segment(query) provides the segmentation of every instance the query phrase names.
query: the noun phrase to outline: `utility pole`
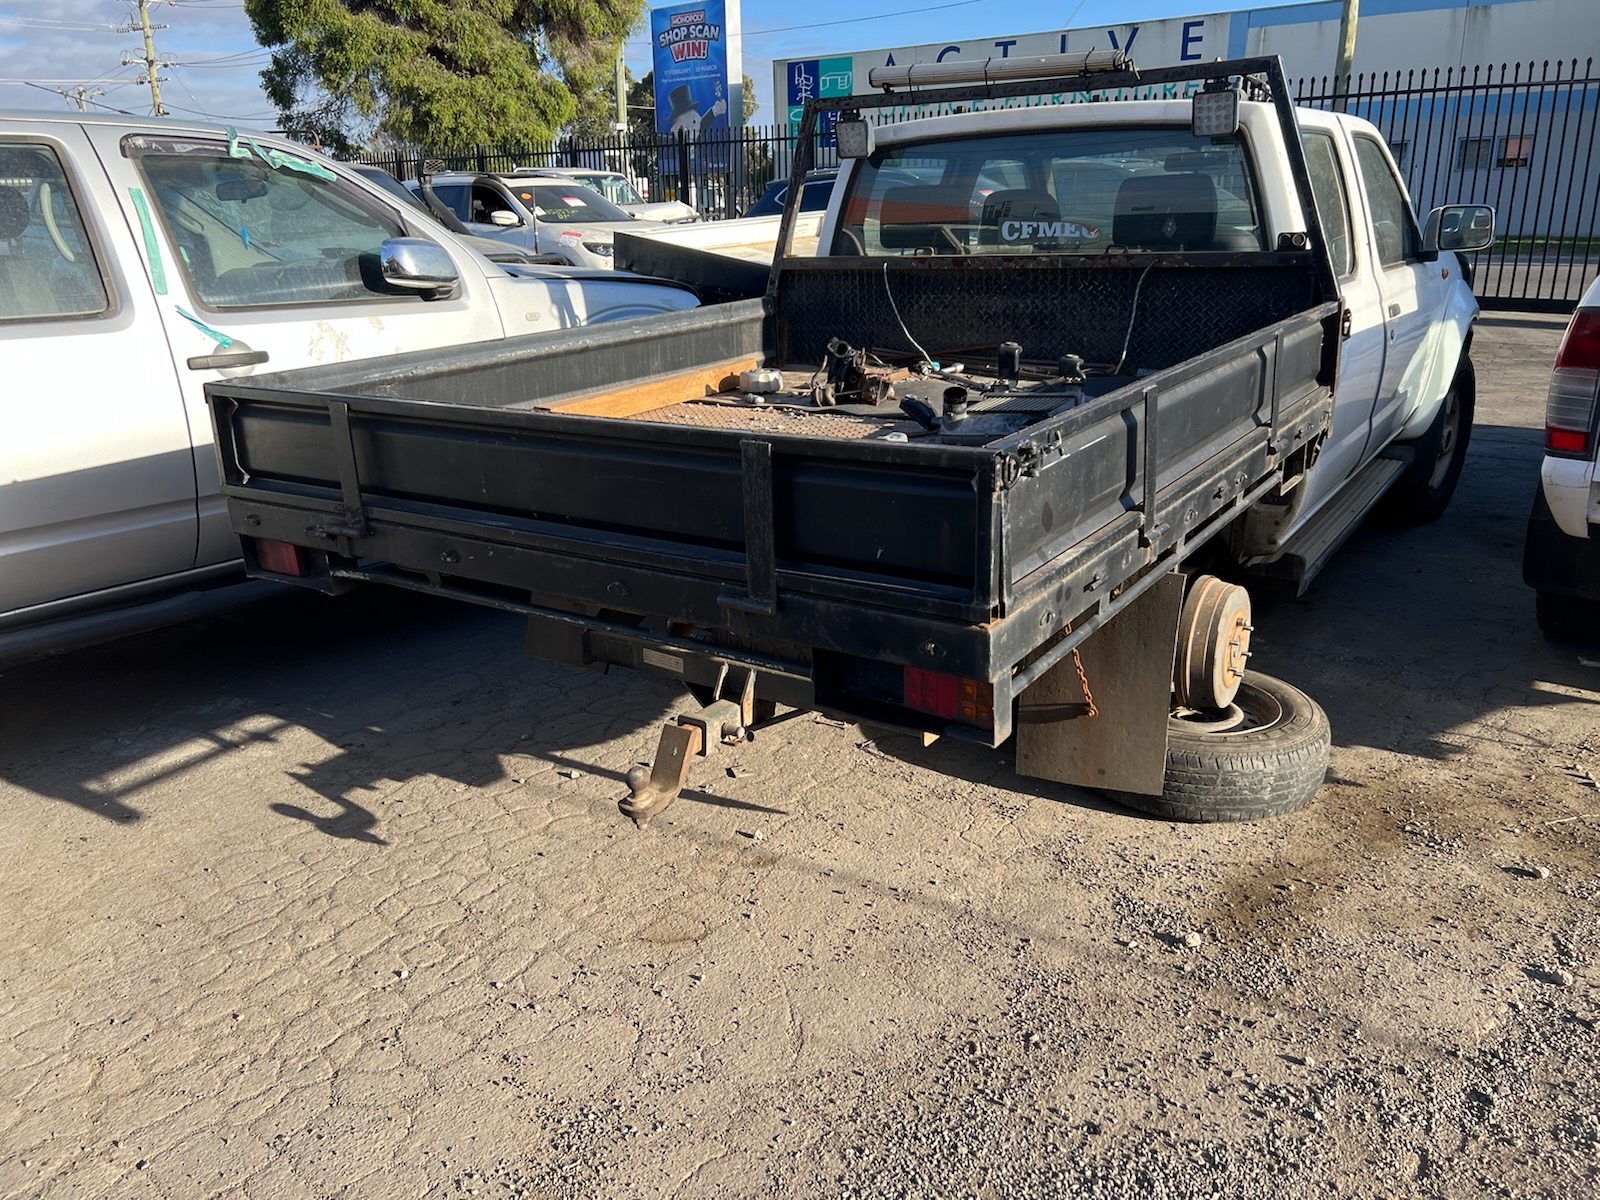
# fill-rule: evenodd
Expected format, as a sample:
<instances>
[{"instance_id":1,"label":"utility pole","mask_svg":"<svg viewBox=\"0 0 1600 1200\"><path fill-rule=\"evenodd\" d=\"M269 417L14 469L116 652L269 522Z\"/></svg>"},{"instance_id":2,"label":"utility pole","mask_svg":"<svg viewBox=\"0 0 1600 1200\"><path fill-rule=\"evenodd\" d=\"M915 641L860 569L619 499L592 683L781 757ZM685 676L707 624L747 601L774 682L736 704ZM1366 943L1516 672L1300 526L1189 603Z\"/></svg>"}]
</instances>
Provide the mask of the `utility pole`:
<instances>
[{"instance_id":1,"label":"utility pole","mask_svg":"<svg viewBox=\"0 0 1600 1200\"><path fill-rule=\"evenodd\" d=\"M79 85L70 89L55 88L51 89L70 103L75 101L79 111L86 112L90 101L97 97L107 95L106 90L101 88L92 88L86 85Z\"/></svg>"},{"instance_id":2,"label":"utility pole","mask_svg":"<svg viewBox=\"0 0 1600 1200\"><path fill-rule=\"evenodd\" d=\"M1346 111L1349 86L1356 46L1359 9L1359 0L1343 0L1340 23L1338 54L1334 86L1335 111Z\"/></svg>"},{"instance_id":3,"label":"utility pole","mask_svg":"<svg viewBox=\"0 0 1600 1200\"><path fill-rule=\"evenodd\" d=\"M159 70L175 65L174 59L157 59L152 32L169 27L163 24L152 25L149 19L149 5L156 2L172 3L176 0L132 0L137 10L137 25L131 21L116 31L124 33L142 32L144 53L142 57L132 52L124 52L123 65L144 65L146 75L137 83L149 85L152 99L152 111L155 116L167 116L161 102Z\"/></svg>"}]
</instances>

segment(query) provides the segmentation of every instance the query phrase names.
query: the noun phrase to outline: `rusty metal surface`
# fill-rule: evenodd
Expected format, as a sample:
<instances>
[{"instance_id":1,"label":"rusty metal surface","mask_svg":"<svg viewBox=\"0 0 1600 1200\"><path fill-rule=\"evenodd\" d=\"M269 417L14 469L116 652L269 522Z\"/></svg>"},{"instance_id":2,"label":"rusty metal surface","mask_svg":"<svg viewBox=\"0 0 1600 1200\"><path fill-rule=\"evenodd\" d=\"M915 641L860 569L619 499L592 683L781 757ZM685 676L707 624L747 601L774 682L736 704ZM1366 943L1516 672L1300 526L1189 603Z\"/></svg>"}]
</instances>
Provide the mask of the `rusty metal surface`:
<instances>
[{"instance_id":1,"label":"rusty metal surface","mask_svg":"<svg viewBox=\"0 0 1600 1200\"><path fill-rule=\"evenodd\" d=\"M687 779L689 770L695 756L705 751L704 731L698 726L679 723L669 723L663 726L656 754L649 769L637 767L629 771L627 777L631 794L619 803L620 811L641 828L678 797Z\"/></svg>"},{"instance_id":2,"label":"rusty metal surface","mask_svg":"<svg viewBox=\"0 0 1600 1200\"><path fill-rule=\"evenodd\" d=\"M638 414L631 420L723 429L744 429L760 433L854 440L873 438L881 440L894 431L909 435L922 432L920 425L908 420L800 411L792 408L736 403L682 403Z\"/></svg>"}]
</instances>

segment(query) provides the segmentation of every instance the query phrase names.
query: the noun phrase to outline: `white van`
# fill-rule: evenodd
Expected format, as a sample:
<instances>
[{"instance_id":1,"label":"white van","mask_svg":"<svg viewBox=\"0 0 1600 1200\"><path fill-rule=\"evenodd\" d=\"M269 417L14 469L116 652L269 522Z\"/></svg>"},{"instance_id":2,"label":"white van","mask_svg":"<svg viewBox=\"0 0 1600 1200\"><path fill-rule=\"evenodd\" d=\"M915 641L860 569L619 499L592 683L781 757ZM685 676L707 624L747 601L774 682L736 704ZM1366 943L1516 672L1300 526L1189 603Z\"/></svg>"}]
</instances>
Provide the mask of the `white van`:
<instances>
[{"instance_id":1,"label":"white van","mask_svg":"<svg viewBox=\"0 0 1600 1200\"><path fill-rule=\"evenodd\" d=\"M679 285L616 273L503 268L469 249L428 217L382 194L346 167L280 138L170 120L0 112L0 455L0 661L14 636L71 619L238 574L239 544L225 517L202 386L212 379L531 333L697 306L695 294Z\"/></svg>"}]
</instances>

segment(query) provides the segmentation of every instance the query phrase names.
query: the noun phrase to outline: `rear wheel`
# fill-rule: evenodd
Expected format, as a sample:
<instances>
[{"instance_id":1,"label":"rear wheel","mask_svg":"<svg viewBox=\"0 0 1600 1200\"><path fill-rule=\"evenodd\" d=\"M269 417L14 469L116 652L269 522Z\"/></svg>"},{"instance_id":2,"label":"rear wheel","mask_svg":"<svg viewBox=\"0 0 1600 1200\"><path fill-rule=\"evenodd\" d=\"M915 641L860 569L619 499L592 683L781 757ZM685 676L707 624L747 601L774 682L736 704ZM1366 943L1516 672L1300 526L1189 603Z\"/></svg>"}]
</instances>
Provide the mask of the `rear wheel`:
<instances>
[{"instance_id":1,"label":"rear wheel","mask_svg":"<svg viewBox=\"0 0 1600 1200\"><path fill-rule=\"evenodd\" d=\"M1385 508L1393 518L1407 524L1424 524L1437 519L1446 509L1458 484L1470 440L1475 406L1475 374L1470 360L1464 356L1438 413L1426 433L1414 442L1415 458L1386 498Z\"/></svg>"},{"instance_id":2,"label":"rear wheel","mask_svg":"<svg viewBox=\"0 0 1600 1200\"><path fill-rule=\"evenodd\" d=\"M1221 710L1180 709L1171 717L1163 793L1157 797L1118 792L1115 799L1131 808L1171 820L1194 822L1248 821L1289 813L1304 806L1314 797L1327 771L1332 736L1326 714L1308 695L1281 680L1255 672L1246 674L1231 705Z\"/></svg>"},{"instance_id":3,"label":"rear wheel","mask_svg":"<svg viewBox=\"0 0 1600 1200\"><path fill-rule=\"evenodd\" d=\"M1536 618L1541 631L1548 637L1554 640L1594 644L1600 642L1600 602L1538 590L1536 594Z\"/></svg>"}]
</instances>

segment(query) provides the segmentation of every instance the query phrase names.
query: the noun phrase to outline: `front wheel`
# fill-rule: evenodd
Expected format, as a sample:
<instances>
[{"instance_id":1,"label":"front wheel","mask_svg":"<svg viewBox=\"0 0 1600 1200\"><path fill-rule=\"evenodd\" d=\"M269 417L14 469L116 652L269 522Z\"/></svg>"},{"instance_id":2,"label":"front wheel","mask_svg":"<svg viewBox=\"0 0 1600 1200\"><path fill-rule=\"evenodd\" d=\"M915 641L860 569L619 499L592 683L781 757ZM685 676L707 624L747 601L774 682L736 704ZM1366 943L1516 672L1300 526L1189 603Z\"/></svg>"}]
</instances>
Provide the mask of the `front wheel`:
<instances>
[{"instance_id":1,"label":"front wheel","mask_svg":"<svg viewBox=\"0 0 1600 1200\"><path fill-rule=\"evenodd\" d=\"M1118 792L1114 798L1128 807L1166 819L1191 822L1249 821L1293 812L1311 801L1323 781L1329 760L1332 733L1325 712L1307 694L1280 680L1254 671L1245 675L1233 703L1225 711L1179 710L1170 720L1164 790L1158 797Z\"/></svg>"},{"instance_id":2,"label":"front wheel","mask_svg":"<svg viewBox=\"0 0 1600 1200\"><path fill-rule=\"evenodd\" d=\"M1388 495L1385 507L1393 518L1407 524L1424 524L1439 518L1447 508L1459 481L1470 440L1475 407L1475 374L1470 360L1464 356L1438 413L1426 433L1414 443L1415 458Z\"/></svg>"},{"instance_id":3,"label":"front wheel","mask_svg":"<svg viewBox=\"0 0 1600 1200\"><path fill-rule=\"evenodd\" d=\"M1600 642L1600 601L1568 596L1540 590L1536 594L1536 619L1541 631L1552 640L1589 644Z\"/></svg>"}]
</instances>

